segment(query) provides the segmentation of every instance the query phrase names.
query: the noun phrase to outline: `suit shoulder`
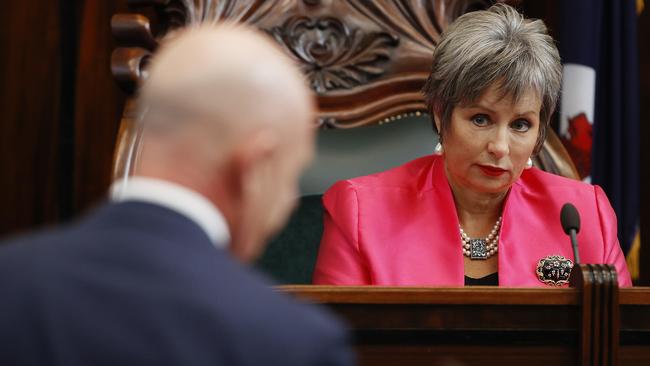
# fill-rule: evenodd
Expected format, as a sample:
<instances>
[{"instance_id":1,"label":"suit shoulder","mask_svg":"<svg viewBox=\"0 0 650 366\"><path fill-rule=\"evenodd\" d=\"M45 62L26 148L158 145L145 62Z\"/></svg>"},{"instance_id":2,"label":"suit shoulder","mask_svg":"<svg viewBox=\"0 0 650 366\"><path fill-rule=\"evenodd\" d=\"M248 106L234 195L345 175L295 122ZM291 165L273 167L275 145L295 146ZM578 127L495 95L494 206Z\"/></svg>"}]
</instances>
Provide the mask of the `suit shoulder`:
<instances>
[{"instance_id":1,"label":"suit shoulder","mask_svg":"<svg viewBox=\"0 0 650 366\"><path fill-rule=\"evenodd\" d=\"M269 364L307 365L316 363L314 358L329 357L328 353L347 353L348 335L340 321L328 312L316 306L303 304L287 295L280 293L272 288L272 283L264 276L256 271L228 259L229 265L222 266L219 277L223 277L220 285L216 285L214 295L206 304L216 321L233 344L246 344L249 349L256 349L259 356L263 355ZM292 350L289 354L285 352L288 348ZM217 308L211 307L218 302ZM247 357L238 352L240 357Z\"/></svg>"},{"instance_id":2,"label":"suit shoulder","mask_svg":"<svg viewBox=\"0 0 650 366\"><path fill-rule=\"evenodd\" d=\"M335 336L340 330L340 322L324 310L318 307L304 304L288 295L280 293L273 289L273 283L267 277L256 270L246 267L227 258L231 265L222 266L224 272L220 276L226 275L229 283L226 289L220 289L233 295L228 299L238 306L237 313L245 315L254 322L289 323L296 325L295 330L320 330L325 336L328 332Z\"/></svg>"},{"instance_id":3,"label":"suit shoulder","mask_svg":"<svg viewBox=\"0 0 650 366\"><path fill-rule=\"evenodd\" d=\"M5 240L0 246L0 270L4 270L9 272L13 271L27 275L30 270L44 269L49 265L55 263L51 257L58 255L58 243L70 243L70 229L64 226L64 228L37 231L32 233L22 234ZM20 276L20 278L25 278L28 276ZM21 268L13 268L17 266Z\"/></svg>"}]
</instances>

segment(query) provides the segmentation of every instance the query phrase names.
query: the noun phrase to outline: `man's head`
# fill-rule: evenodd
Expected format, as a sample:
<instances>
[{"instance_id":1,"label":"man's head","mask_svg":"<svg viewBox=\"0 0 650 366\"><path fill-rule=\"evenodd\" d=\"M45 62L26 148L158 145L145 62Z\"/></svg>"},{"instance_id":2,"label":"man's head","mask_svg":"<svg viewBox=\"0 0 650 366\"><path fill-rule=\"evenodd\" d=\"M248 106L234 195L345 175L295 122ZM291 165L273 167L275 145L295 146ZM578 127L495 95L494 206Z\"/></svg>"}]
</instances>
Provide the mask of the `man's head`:
<instances>
[{"instance_id":1,"label":"man's head","mask_svg":"<svg viewBox=\"0 0 650 366\"><path fill-rule=\"evenodd\" d=\"M232 25L206 26L177 31L163 43L148 69L148 78L141 89L139 100L143 131L143 142L135 174L173 181L201 193L219 208L228 222L232 237L231 249L236 256L245 261L255 258L262 249L265 240L283 226L298 196L297 184L300 173L314 155L314 102L301 74L292 62L270 39L248 28Z\"/></svg>"}]
</instances>

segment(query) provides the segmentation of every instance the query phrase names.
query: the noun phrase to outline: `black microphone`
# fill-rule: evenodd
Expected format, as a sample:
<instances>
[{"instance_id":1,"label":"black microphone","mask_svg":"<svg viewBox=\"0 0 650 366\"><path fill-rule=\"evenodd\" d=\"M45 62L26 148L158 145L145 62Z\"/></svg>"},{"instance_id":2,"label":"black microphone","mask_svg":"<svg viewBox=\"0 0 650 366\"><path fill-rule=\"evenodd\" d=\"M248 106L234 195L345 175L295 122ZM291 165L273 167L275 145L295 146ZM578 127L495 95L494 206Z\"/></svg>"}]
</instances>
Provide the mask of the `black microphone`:
<instances>
[{"instance_id":1,"label":"black microphone","mask_svg":"<svg viewBox=\"0 0 650 366\"><path fill-rule=\"evenodd\" d=\"M565 233L570 236L574 254L575 265L579 264L580 260L579 259L578 245L576 236L580 229L580 217L578 212L574 205L570 203L567 203L562 206L560 218L562 227Z\"/></svg>"}]
</instances>

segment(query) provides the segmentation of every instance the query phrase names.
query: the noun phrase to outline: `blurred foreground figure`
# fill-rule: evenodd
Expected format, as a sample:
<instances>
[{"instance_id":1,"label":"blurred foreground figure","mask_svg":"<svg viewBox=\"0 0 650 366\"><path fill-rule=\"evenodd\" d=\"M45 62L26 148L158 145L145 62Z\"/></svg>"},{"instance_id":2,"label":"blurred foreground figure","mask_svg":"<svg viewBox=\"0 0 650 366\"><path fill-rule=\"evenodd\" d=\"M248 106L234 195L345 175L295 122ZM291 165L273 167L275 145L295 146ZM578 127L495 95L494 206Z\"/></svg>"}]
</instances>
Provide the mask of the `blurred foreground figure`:
<instances>
[{"instance_id":1,"label":"blurred foreground figure","mask_svg":"<svg viewBox=\"0 0 650 366\"><path fill-rule=\"evenodd\" d=\"M71 226L19 238L0 247L0 365L349 365L351 358L345 333L329 315L295 303L270 289L265 279L240 263L252 260L262 251L265 240L283 226L295 202L298 176L314 154L313 102L299 72L273 43L247 28L226 25L185 29L163 43L149 69L149 76L139 95L143 140L135 175L127 181L113 184L111 201Z\"/></svg>"}]
</instances>

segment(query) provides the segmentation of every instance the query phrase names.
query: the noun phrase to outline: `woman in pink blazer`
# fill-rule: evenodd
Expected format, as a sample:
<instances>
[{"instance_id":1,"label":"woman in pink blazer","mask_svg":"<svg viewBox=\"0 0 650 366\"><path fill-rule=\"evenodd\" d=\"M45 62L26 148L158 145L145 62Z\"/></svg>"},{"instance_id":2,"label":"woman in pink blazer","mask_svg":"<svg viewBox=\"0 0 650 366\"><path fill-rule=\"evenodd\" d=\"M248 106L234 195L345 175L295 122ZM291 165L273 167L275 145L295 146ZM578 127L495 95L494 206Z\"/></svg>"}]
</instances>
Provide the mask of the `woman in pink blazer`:
<instances>
[{"instance_id":1,"label":"woman in pink blazer","mask_svg":"<svg viewBox=\"0 0 650 366\"><path fill-rule=\"evenodd\" d=\"M528 20L508 5L495 5L488 10L469 13L458 18L446 31L434 53L432 72L423 91L440 140L435 154L415 160L385 172L335 183L324 195L325 227L314 275L314 284L353 285L425 286L495 285L506 286L557 286L566 284L573 259L570 241L560 225L560 209L566 202L572 203L580 212L581 228L577 237L580 247L580 260L585 263L607 263L616 266L620 286L631 286L631 280L617 239L616 216L601 188L546 173L532 167L531 157L541 149L561 84L561 66L557 49L541 20Z\"/></svg>"}]
</instances>

